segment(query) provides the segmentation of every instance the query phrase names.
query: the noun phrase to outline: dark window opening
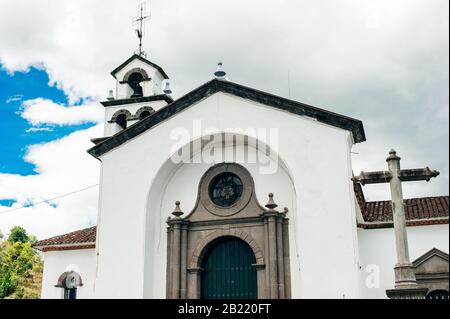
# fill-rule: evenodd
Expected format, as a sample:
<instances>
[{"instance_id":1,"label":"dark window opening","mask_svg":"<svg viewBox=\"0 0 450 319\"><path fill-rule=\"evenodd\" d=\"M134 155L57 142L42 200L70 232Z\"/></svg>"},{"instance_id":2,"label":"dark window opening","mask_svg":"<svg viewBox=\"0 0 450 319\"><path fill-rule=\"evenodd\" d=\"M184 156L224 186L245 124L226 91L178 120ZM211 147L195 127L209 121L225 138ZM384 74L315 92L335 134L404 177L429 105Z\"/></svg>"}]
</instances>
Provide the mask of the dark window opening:
<instances>
[{"instance_id":1,"label":"dark window opening","mask_svg":"<svg viewBox=\"0 0 450 319\"><path fill-rule=\"evenodd\" d=\"M118 115L116 119L116 123L123 129L125 129L127 126L127 116L125 114L121 114L119 115Z\"/></svg>"},{"instance_id":2,"label":"dark window opening","mask_svg":"<svg viewBox=\"0 0 450 319\"><path fill-rule=\"evenodd\" d=\"M231 206L238 201L242 194L243 190L243 185L241 179L237 175L230 173L222 173L215 177L212 181L209 186L209 195L213 203L221 207L227 207Z\"/></svg>"},{"instance_id":3,"label":"dark window opening","mask_svg":"<svg viewBox=\"0 0 450 319\"><path fill-rule=\"evenodd\" d=\"M132 89L133 91L131 98L142 97L143 95L143 90L140 84L144 79L143 77L140 73L136 72L130 75L128 79L128 83Z\"/></svg>"},{"instance_id":4,"label":"dark window opening","mask_svg":"<svg viewBox=\"0 0 450 319\"><path fill-rule=\"evenodd\" d=\"M77 295L77 288L64 288L64 299L76 299Z\"/></svg>"},{"instance_id":5,"label":"dark window opening","mask_svg":"<svg viewBox=\"0 0 450 319\"><path fill-rule=\"evenodd\" d=\"M149 111L145 111L141 113L139 117L139 120L141 120L151 115L151 113Z\"/></svg>"}]
</instances>

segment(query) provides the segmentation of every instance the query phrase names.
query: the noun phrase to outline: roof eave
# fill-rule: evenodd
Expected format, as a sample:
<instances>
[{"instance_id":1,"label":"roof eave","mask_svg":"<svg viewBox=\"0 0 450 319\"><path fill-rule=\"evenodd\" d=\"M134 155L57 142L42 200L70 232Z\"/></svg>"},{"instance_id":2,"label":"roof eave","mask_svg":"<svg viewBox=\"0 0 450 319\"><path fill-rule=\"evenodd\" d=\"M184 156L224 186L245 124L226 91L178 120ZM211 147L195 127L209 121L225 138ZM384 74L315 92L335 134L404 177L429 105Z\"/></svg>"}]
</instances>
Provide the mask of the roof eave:
<instances>
[{"instance_id":1,"label":"roof eave","mask_svg":"<svg viewBox=\"0 0 450 319\"><path fill-rule=\"evenodd\" d=\"M164 78L165 79L169 79L168 75L165 72L160 66L146 59L139 55L135 54L133 54L133 55L120 65L116 68L110 73L114 78L116 78L116 74L132 61L132 60L136 58L145 63L146 63L151 66L158 70Z\"/></svg>"},{"instance_id":2,"label":"roof eave","mask_svg":"<svg viewBox=\"0 0 450 319\"><path fill-rule=\"evenodd\" d=\"M33 248L41 251L56 250L69 250L84 249L95 248L96 243L94 242L83 242L81 243L72 243L60 244L40 245L34 245Z\"/></svg>"},{"instance_id":3,"label":"roof eave","mask_svg":"<svg viewBox=\"0 0 450 319\"><path fill-rule=\"evenodd\" d=\"M267 105L302 116L306 116L314 118L319 122L325 123L351 132L355 143L365 142L366 138L362 121L331 112L309 105L291 100L228 81L213 79L187 94L171 103L145 119L116 134L111 138L90 148L87 152L97 158L103 154L127 141L159 123L171 117L179 112L219 91L230 94L262 104Z\"/></svg>"},{"instance_id":4,"label":"roof eave","mask_svg":"<svg viewBox=\"0 0 450 319\"><path fill-rule=\"evenodd\" d=\"M168 104L170 104L174 101L169 95L165 94L160 94L156 95L148 96L132 98L121 99L106 101L101 101L100 104L105 107L130 104L139 103L158 101L164 101Z\"/></svg>"}]
</instances>

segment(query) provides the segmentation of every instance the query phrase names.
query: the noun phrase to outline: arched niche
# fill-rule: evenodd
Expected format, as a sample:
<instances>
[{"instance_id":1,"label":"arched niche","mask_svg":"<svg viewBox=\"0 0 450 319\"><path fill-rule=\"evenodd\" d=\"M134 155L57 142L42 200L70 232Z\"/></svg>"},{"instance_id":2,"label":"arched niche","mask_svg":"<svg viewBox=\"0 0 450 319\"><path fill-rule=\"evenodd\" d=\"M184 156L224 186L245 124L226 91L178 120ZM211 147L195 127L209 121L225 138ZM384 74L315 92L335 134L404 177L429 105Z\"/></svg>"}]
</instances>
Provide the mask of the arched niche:
<instances>
[{"instance_id":1,"label":"arched niche","mask_svg":"<svg viewBox=\"0 0 450 319\"><path fill-rule=\"evenodd\" d=\"M194 209L197 199L199 183L202 177L208 169L215 165L215 163L193 163L201 153L209 150L213 145L206 142L212 140L210 135L184 144L173 152L160 167L156 176L152 181L147 201L146 229L144 279L144 296L148 298L165 298L165 275L168 256L166 230L166 222L167 218L173 210L175 200L180 200L182 209L187 215ZM255 179L255 194L265 204L268 192L273 192L281 209L286 206L293 212L295 211L296 193L290 171L283 159L272 149L263 142L251 136L239 136L246 138L241 142L236 142L232 135L223 132L218 134L224 135L225 139L221 149L235 149L242 150L248 148L254 149L263 156L266 161L276 162L277 168L276 179L268 175L258 173L260 164L237 162L248 170ZM172 155L184 148L191 148L188 157L191 161L190 163L180 162L175 162L171 160ZM183 190L178 189L176 185L183 185ZM295 221L290 221L291 228ZM294 214L288 216L295 218Z\"/></svg>"}]
</instances>

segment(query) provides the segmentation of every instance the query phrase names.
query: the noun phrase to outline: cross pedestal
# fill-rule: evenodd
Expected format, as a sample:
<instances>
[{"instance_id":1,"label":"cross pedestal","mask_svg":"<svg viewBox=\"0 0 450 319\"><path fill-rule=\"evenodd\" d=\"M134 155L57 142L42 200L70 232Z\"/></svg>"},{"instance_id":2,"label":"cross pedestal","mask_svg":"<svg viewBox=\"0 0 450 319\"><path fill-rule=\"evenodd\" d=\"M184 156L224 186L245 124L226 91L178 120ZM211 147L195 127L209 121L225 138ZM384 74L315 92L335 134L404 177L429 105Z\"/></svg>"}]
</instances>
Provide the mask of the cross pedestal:
<instances>
[{"instance_id":1,"label":"cross pedestal","mask_svg":"<svg viewBox=\"0 0 450 319\"><path fill-rule=\"evenodd\" d=\"M413 169L401 170L400 165L401 158L398 157L395 150L391 150L387 159L388 165L388 171L366 172L361 172L359 176L353 177L353 181L361 183L363 185L368 184L385 183L389 183L391 192L394 228L397 258L397 262L394 268L395 278L395 289L387 290L386 292L388 297L394 299L411 299L424 298L427 292L426 288L419 287L416 280L415 270L410 260L406 224L406 220L403 195L402 190L402 182L424 180L428 182L431 178L436 177L441 173L434 171L427 167L422 169Z\"/></svg>"}]
</instances>

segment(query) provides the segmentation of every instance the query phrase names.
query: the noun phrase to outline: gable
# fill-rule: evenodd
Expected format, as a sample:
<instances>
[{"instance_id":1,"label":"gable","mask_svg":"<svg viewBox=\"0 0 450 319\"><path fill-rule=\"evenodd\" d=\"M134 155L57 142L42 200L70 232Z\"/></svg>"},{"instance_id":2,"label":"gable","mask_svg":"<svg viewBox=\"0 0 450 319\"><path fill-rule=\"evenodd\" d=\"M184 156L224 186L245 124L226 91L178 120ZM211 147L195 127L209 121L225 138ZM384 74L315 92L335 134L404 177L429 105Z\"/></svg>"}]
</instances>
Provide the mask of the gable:
<instances>
[{"instance_id":1,"label":"gable","mask_svg":"<svg viewBox=\"0 0 450 319\"><path fill-rule=\"evenodd\" d=\"M416 269L416 274L440 273L449 273L449 255L446 253L434 248L414 261L413 264Z\"/></svg>"},{"instance_id":2,"label":"gable","mask_svg":"<svg viewBox=\"0 0 450 319\"><path fill-rule=\"evenodd\" d=\"M361 121L298 102L253 89L232 82L215 79L208 82L175 101L143 120L118 133L110 138L100 143L88 150L88 153L97 158L109 151L131 139L150 129L159 123L172 117L200 101L218 92L223 92L248 100L296 115L306 116L319 122L333 126L351 132L356 143L362 142L366 140L363 125Z\"/></svg>"},{"instance_id":3,"label":"gable","mask_svg":"<svg viewBox=\"0 0 450 319\"><path fill-rule=\"evenodd\" d=\"M116 78L116 74L119 72L134 60L136 59L139 60L152 67L159 71L164 78L165 79L169 79L168 75L165 72L160 66L136 54L134 54L128 59L110 73L115 78Z\"/></svg>"}]
</instances>

